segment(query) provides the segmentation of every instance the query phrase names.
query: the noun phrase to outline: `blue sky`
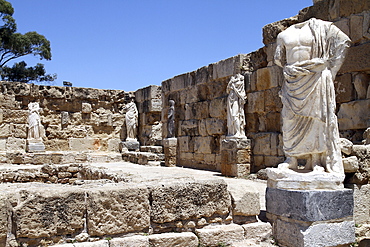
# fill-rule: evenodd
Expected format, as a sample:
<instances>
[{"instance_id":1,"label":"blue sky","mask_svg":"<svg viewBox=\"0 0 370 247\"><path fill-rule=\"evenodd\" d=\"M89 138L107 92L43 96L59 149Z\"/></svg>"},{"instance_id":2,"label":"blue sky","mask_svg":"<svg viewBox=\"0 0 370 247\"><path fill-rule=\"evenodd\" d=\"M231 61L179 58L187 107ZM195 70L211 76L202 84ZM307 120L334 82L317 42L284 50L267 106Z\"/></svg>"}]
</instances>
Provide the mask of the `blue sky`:
<instances>
[{"instance_id":1,"label":"blue sky","mask_svg":"<svg viewBox=\"0 0 370 247\"><path fill-rule=\"evenodd\" d=\"M59 76L54 85L61 86L64 79L71 82L73 86L134 91L149 85L160 85L162 81L238 54L252 52L262 47L262 27L266 24L296 15L299 10L312 5L312 0L204 0L38 0L9 0L16 11L13 16L16 20L19 32L37 31L51 41L52 61L42 60L29 56L21 58L31 66L39 62L44 63L48 73L55 73Z\"/></svg>"}]
</instances>

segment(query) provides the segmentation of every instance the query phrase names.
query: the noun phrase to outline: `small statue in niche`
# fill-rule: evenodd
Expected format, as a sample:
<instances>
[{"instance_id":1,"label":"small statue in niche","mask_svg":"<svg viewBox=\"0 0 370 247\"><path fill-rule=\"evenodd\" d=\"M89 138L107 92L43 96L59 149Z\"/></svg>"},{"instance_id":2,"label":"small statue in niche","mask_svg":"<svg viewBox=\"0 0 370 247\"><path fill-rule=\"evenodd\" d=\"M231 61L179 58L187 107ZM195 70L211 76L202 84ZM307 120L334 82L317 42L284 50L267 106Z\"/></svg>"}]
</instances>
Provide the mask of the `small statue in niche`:
<instances>
[{"instance_id":1,"label":"small statue in niche","mask_svg":"<svg viewBox=\"0 0 370 247\"><path fill-rule=\"evenodd\" d=\"M42 125L41 124L40 116L39 114L40 110L39 103L35 102L32 102L28 104L29 113L28 120L28 134L27 138L28 142L32 142L35 143L39 142L41 143L44 136L44 130Z\"/></svg>"},{"instance_id":2,"label":"small statue in niche","mask_svg":"<svg viewBox=\"0 0 370 247\"><path fill-rule=\"evenodd\" d=\"M228 98L227 103L227 116L228 136L245 137L245 126L246 120L245 122L244 106L246 98L245 88L244 83L244 77L240 74L231 77L227 87Z\"/></svg>"},{"instance_id":3,"label":"small statue in niche","mask_svg":"<svg viewBox=\"0 0 370 247\"><path fill-rule=\"evenodd\" d=\"M173 100L169 100L169 104L170 106L168 112L167 129L168 133L167 137L170 138L174 137L175 125L174 121L175 113L175 101Z\"/></svg>"},{"instance_id":4,"label":"small statue in niche","mask_svg":"<svg viewBox=\"0 0 370 247\"><path fill-rule=\"evenodd\" d=\"M138 111L135 103L133 98L130 103L127 104L125 108L126 112L125 119L126 120L127 136L126 141L136 141L138 121Z\"/></svg>"},{"instance_id":5,"label":"small statue in niche","mask_svg":"<svg viewBox=\"0 0 370 247\"><path fill-rule=\"evenodd\" d=\"M307 21L293 25L278 35L277 40L277 48L275 54L275 63L283 68L285 80L281 90L281 97L283 105L282 114L283 126L282 126L284 150L287 160L278 167L296 169L298 164L297 159L301 157L308 157L305 169L309 170L333 172L343 174L344 170L342 165L337 118L335 114L335 102L334 79L344 60L345 52L349 46L350 38L332 23L313 18Z\"/></svg>"}]
</instances>

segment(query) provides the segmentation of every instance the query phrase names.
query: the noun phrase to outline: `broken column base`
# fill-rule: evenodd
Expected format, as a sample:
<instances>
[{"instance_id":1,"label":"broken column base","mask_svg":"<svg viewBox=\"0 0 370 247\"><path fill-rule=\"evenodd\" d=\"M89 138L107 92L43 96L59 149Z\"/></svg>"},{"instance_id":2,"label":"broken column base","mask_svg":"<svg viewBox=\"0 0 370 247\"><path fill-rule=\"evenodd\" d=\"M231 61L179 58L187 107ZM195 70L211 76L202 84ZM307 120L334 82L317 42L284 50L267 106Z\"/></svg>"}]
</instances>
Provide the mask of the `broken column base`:
<instances>
[{"instance_id":1,"label":"broken column base","mask_svg":"<svg viewBox=\"0 0 370 247\"><path fill-rule=\"evenodd\" d=\"M177 152L177 138L167 138L163 140L163 144L165 157L165 166L170 167L172 167L176 166Z\"/></svg>"},{"instance_id":2,"label":"broken column base","mask_svg":"<svg viewBox=\"0 0 370 247\"><path fill-rule=\"evenodd\" d=\"M246 176L250 174L250 159L251 145L251 141L245 137L240 137L228 136L221 141L221 171L222 175L226 176L237 177L242 177Z\"/></svg>"}]
</instances>

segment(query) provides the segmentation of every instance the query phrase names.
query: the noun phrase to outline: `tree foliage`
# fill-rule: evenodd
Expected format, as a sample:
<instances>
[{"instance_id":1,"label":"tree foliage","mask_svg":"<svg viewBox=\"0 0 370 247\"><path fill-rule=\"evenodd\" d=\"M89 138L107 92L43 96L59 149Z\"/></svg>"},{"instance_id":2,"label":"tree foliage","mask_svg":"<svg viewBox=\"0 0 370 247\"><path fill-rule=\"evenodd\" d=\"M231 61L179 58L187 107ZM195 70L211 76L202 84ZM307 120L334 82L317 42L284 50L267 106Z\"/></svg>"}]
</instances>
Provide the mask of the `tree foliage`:
<instances>
[{"instance_id":1,"label":"tree foliage","mask_svg":"<svg viewBox=\"0 0 370 247\"><path fill-rule=\"evenodd\" d=\"M42 35L35 32L28 32L24 34L18 33L16 32L17 28L16 22L12 16L14 12L12 5L8 2L4 0L0 0L0 17L2 20L2 26L0 26L0 66L2 79L13 81L20 80L24 82L35 81L52 81L56 79L56 75L45 75L45 70L43 65L39 63L34 67L30 67L26 68L27 64L23 62L16 63L12 68L5 65L12 60L27 55L33 55L38 57L41 59L51 60L51 53L50 42ZM34 77L35 74L39 77Z\"/></svg>"}]
</instances>

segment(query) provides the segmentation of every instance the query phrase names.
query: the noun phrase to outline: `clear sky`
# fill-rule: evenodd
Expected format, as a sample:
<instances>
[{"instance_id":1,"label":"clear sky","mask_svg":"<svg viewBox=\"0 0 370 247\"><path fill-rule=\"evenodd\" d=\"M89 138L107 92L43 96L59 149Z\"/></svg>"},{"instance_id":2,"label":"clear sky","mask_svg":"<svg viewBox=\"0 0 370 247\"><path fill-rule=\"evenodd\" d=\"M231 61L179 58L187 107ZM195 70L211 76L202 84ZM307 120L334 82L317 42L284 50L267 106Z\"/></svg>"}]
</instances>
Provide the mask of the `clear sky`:
<instances>
[{"instance_id":1,"label":"clear sky","mask_svg":"<svg viewBox=\"0 0 370 247\"><path fill-rule=\"evenodd\" d=\"M55 73L59 76L54 85L61 86L64 80L72 82L73 86L132 91L151 85L161 85L162 81L207 65L239 54L252 52L262 47L262 27L267 24L296 15L299 10L312 5L312 0L168 0L27 0L10 0L15 10L14 16L20 33L35 31L43 35L51 42L52 54L52 61L40 60L30 56L22 57L32 67L38 62L44 63L47 73ZM12 66L13 61L7 65Z\"/></svg>"}]
</instances>

